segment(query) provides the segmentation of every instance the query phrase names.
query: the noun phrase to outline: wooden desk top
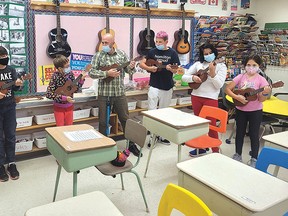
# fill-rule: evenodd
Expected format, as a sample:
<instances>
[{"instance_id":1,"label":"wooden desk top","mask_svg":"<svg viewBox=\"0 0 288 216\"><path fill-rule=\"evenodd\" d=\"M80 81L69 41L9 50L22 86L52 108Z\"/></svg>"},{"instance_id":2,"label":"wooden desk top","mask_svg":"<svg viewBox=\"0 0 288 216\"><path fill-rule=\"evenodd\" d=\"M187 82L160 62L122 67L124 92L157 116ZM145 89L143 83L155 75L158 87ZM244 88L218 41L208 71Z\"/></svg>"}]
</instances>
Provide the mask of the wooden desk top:
<instances>
[{"instance_id":1,"label":"wooden desk top","mask_svg":"<svg viewBox=\"0 0 288 216\"><path fill-rule=\"evenodd\" d=\"M246 208L254 212L263 211L283 201L288 199L288 183L258 170L221 154L213 153L201 157L178 163L177 166L181 171L205 184L213 189Z\"/></svg>"},{"instance_id":2,"label":"wooden desk top","mask_svg":"<svg viewBox=\"0 0 288 216\"><path fill-rule=\"evenodd\" d=\"M181 129L191 127L196 125L205 124L209 123L210 121L206 119L199 117L189 113L184 112L180 110L172 108L161 108L163 109L150 110L141 112L143 115L151 118L161 122L164 124L171 126L172 128Z\"/></svg>"},{"instance_id":3,"label":"wooden desk top","mask_svg":"<svg viewBox=\"0 0 288 216\"><path fill-rule=\"evenodd\" d=\"M57 142L66 152L71 152L69 153L95 149L108 147L115 146L116 142L112 139L105 136L95 130L95 132L101 136L103 137L101 138L93 139L84 141L74 142L69 139L64 134L64 132L73 131L78 131L85 130L94 129L91 125L85 124L82 124L78 125L73 125L67 126L53 127L45 128L45 129L50 136L54 138Z\"/></svg>"},{"instance_id":4,"label":"wooden desk top","mask_svg":"<svg viewBox=\"0 0 288 216\"><path fill-rule=\"evenodd\" d=\"M288 148L288 144L287 139L288 135L288 131L284 131L284 132L275 133L275 134L266 135L262 137L265 141L269 141L270 142L286 148Z\"/></svg>"}]
</instances>

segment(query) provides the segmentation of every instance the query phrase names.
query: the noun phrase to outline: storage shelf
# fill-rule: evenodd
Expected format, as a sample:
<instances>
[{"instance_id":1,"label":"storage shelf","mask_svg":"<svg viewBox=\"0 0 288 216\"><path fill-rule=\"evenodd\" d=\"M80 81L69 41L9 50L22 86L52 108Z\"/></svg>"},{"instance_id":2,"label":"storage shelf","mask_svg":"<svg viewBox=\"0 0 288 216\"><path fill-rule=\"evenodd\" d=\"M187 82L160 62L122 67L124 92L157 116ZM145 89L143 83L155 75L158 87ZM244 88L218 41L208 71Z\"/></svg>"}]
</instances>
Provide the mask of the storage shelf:
<instances>
[{"instance_id":1,"label":"storage shelf","mask_svg":"<svg viewBox=\"0 0 288 216\"><path fill-rule=\"evenodd\" d=\"M61 6L61 11L78 12L102 13L105 14L107 9L103 6L99 5L88 4L84 4L62 3ZM111 6L109 6L109 13L112 14L144 15L146 16L147 14L147 10L143 8L133 7ZM151 15L162 16L177 16L181 17L182 15L182 11L178 9L167 9L151 8ZM31 3L31 7L33 10L50 11L55 11L55 4L48 2L32 1ZM196 11L192 10L186 10L185 13L186 13L186 17L194 17Z\"/></svg>"}]
</instances>

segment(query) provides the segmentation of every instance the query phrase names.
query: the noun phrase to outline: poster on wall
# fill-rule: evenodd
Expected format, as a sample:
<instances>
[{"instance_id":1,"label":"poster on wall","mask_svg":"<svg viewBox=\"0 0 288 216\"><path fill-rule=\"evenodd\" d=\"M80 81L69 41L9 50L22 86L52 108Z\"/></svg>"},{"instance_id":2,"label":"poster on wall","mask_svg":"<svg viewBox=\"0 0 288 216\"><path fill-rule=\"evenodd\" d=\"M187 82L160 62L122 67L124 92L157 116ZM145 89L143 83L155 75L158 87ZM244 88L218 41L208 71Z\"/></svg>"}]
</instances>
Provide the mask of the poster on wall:
<instances>
[{"instance_id":1,"label":"poster on wall","mask_svg":"<svg viewBox=\"0 0 288 216\"><path fill-rule=\"evenodd\" d=\"M76 77L84 70L85 70L86 66L91 63L93 55L84 54L76 53L71 53L70 62L70 64L71 70Z\"/></svg>"},{"instance_id":2,"label":"poster on wall","mask_svg":"<svg viewBox=\"0 0 288 216\"><path fill-rule=\"evenodd\" d=\"M227 11L227 6L228 8L227 4L228 6L227 0L222 0L222 9L223 11Z\"/></svg>"},{"instance_id":3,"label":"poster on wall","mask_svg":"<svg viewBox=\"0 0 288 216\"><path fill-rule=\"evenodd\" d=\"M218 6L218 0L208 0L208 5L214 6Z\"/></svg>"},{"instance_id":4,"label":"poster on wall","mask_svg":"<svg viewBox=\"0 0 288 216\"><path fill-rule=\"evenodd\" d=\"M25 12L25 0L15 0L5 1L1 0L0 3L0 45L7 49L10 61L9 64L14 67L19 77L27 73L27 69L26 36L26 32L25 19L26 21ZM28 86L27 82L24 82L24 86L21 92L17 92L16 94L27 94L29 86Z\"/></svg>"},{"instance_id":5,"label":"poster on wall","mask_svg":"<svg viewBox=\"0 0 288 216\"><path fill-rule=\"evenodd\" d=\"M145 2L147 1L145 0L124 0L124 7L135 7L146 8ZM149 0L149 7L152 8L158 8L158 0ZM169 1L175 1L173 0L166 0Z\"/></svg>"},{"instance_id":6,"label":"poster on wall","mask_svg":"<svg viewBox=\"0 0 288 216\"><path fill-rule=\"evenodd\" d=\"M237 11L238 0L231 0L231 11Z\"/></svg>"},{"instance_id":7,"label":"poster on wall","mask_svg":"<svg viewBox=\"0 0 288 216\"><path fill-rule=\"evenodd\" d=\"M241 0L241 8L246 9L250 8L250 0Z\"/></svg>"},{"instance_id":8,"label":"poster on wall","mask_svg":"<svg viewBox=\"0 0 288 216\"><path fill-rule=\"evenodd\" d=\"M200 4L205 5L206 4L206 0L190 0L190 3L193 4Z\"/></svg>"}]
</instances>

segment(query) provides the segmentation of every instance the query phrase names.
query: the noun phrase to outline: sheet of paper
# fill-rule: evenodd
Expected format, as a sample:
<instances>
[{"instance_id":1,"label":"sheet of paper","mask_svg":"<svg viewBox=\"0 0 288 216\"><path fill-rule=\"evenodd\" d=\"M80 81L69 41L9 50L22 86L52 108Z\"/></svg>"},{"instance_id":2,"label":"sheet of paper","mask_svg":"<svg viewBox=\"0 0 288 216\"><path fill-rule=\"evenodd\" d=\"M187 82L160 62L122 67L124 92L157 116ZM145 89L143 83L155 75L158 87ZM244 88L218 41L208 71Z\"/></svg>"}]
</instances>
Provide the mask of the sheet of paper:
<instances>
[{"instance_id":1,"label":"sheet of paper","mask_svg":"<svg viewBox=\"0 0 288 216\"><path fill-rule=\"evenodd\" d=\"M74 142L77 142L89 140L93 139L102 138L102 135L97 133L95 130L91 129L87 130L83 130L75 131L64 132L64 135L70 140Z\"/></svg>"}]
</instances>

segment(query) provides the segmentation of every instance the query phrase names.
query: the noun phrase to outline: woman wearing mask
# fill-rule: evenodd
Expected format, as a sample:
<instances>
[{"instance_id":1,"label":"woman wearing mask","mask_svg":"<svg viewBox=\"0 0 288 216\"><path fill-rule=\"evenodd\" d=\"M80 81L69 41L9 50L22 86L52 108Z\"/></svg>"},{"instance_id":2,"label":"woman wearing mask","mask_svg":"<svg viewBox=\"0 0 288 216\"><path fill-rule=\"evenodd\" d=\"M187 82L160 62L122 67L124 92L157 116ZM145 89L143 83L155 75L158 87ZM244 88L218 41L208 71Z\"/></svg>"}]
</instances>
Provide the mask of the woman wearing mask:
<instances>
[{"instance_id":1,"label":"woman wearing mask","mask_svg":"<svg viewBox=\"0 0 288 216\"><path fill-rule=\"evenodd\" d=\"M74 101L72 97L56 93L55 91L60 87L65 85L66 81L70 80L73 82L75 79L74 75L71 71L69 64L69 59L62 55L58 55L54 60L53 58L53 63L57 71L54 72L47 88L46 98L54 100L53 108L54 110L54 114L57 126L72 125L73 123L73 111L74 107L73 103ZM85 79L86 73L83 72L80 80L77 84L78 90L82 87Z\"/></svg>"},{"instance_id":2,"label":"woman wearing mask","mask_svg":"<svg viewBox=\"0 0 288 216\"><path fill-rule=\"evenodd\" d=\"M199 47L199 61L195 62L185 73L182 78L182 81L190 83L199 83L200 85L197 89L193 89L191 96L191 100L194 114L198 116L203 106L206 105L216 107L218 107L218 98L220 90L223 85L225 81L227 72L227 66L223 63L215 63L219 60L216 60L218 55L217 49L213 45L206 43ZM202 81L199 76L195 75L199 70L203 70L209 68L207 72L208 76L206 81ZM206 149L199 149L198 152L196 149L189 152L189 156L198 156L206 153ZM218 138L218 133L210 130L209 132L209 136L214 138ZM216 126L216 120L211 118L211 124ZM212 148L212 152L219 152L219 148Z\"/></svg>"},{"instance_id":3,"label":"woman wearing mask","mask_svg":"<svg viewBox=\"0 0 288 216\"><path fill-rule=\"evenodd\" d=\"M251 145L251 158L248 164L253 167L255 167L258 155L259 147L259 133L258 133L262 119L262 110L263 106L262 102L267 99L271 90L268 83L265 78L258 74L259 70L259 67L262 63L262 59L257 55L253 55L245 59L243 63L245 67L245 73L239 75L235 77L229 85L227 85L225 92L235 100L241 102L242 106L236 106L236 152L233 156L233 159L242 162L242 150L244 138L246 131L247 124L249 121L249 134ZM244 96L240 94L235 94L233 91L235 87L239 90L240 89L246 89L248 88L259 89L264 87L264 90L257 95L257 99L254 101L250 101L248 102Z\"/></svg>"}]
</instances>

